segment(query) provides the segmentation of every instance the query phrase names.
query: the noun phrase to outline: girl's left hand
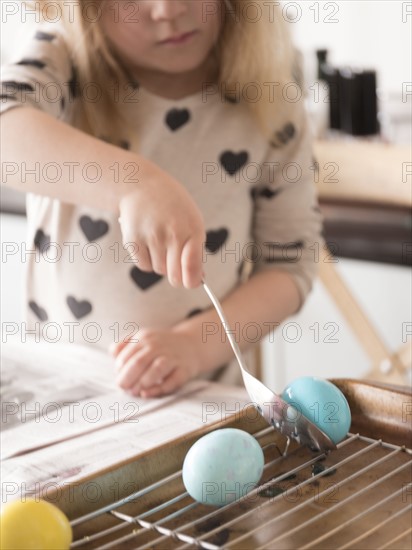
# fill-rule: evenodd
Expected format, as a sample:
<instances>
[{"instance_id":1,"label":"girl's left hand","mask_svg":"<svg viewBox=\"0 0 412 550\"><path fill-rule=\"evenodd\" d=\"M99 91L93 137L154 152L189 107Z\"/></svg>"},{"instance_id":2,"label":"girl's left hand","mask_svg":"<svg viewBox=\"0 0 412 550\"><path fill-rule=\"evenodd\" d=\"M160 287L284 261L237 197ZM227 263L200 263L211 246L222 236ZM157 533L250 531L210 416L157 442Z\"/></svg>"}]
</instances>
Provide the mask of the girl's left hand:
<instances>
[{"instance_id":1,"label":"girl's left hand","mask_svg":"<svg viewBox=\"0 0 412 550\"><path fill-rule=\"evenodd\" d=\"M138 332L138 336L134 338L135 341L124 341L111 346L110 351L116 358L117 382L120 387L136 396L149 397L156 397L176 391L186 382L198 375L201 372L199 354L195 340L190 334L169 329L145 329Z\"/></svg>"}]
</instances>

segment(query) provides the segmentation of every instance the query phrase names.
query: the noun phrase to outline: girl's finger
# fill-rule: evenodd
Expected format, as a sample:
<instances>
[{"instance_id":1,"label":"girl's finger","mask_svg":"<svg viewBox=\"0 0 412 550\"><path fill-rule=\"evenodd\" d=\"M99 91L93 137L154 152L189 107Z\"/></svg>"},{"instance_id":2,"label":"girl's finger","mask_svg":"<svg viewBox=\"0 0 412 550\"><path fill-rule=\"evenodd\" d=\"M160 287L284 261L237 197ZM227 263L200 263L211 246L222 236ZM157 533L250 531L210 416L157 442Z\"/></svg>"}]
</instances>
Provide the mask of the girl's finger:
<instances>
[{"instance_id":1,"label":"girl's finger","mask_svg":"<svg viewBox=\"0 0 412 550\"><path fill-rule=\"evenodd\" d=\"M121 342L114 342L109 345L109 352L113 357L117 357L117 356L124 347L125 346L127 342L123 341L119 341Z\"/></svg>"},{"instance_id":2,"label":"girl's finger","mask_svg":"<svg viewBox=\"0 0 412 550\"><path fill-rule=\"evenodd\" d=\"M134 355L141 349L141 345L139 343L135 343L131 344L127 342L123 343L122 341L122 346L116 358L115 365L116 369L119 370L125 367L130 358Z\"/></svg>"},{"instance_id":3,"label":"girl's finger","mask_svg":"<svg viewBox=\"0 0 412 550\"><path fill-rule=\"evenodd\" d=\"M171 362L164 356L156 358L150 366L142 376L139 382L142 389L147 389L155 385L161 385L163 382L175 368Z\"/></svg>"},{"instance_id":4,"label":"girl's finger","mask_svg":"<svg viewBox=\"0 0 412 550\"><path fill-rule=\"evenodd\" d=\"M182 248L175 240L170 245L167 250L167 276L170 283L173 287L180 287L182 284L182 275L181 264Z\"/></svg>"},{"instance_id":5,"label":"girl's finger","mask_svg":"<svg viewBox=\"0 0 412 550\"><path fill-rule=\"evenodd\" d=\"M124 366L120 370L117 380L118 385L122 388L128 390L139 382L142 375L145 370L152 362L154 358L153 356L153 352L147 349L142 349L130 357Z\"/></svg>"},{"instance_id":6,"label":"girl's finger","mask_svg":"<svg viewBox=\"0 0 412 550\"><path fill-rule=\"evenodd\" d=\"M186 242L183 248L181 257L182 277L183 285L187 288L195 288L200 285L203 277L203 251L204 241L203 236L194 236Z\"/></svg>"},{"instance_id":7,"label":"girl's finger","mask_svg":"<svg viewBox=\"0 0 412 550\"><path fill-rule=\"evenodd\" d=\"M116 358L125 348L126 346L131 345L132 345L139 342L137 341L131 341L131 339L135 339L137 335L133 334L130 339L129 337L119 341L120 342L114 342L109 346L109 350L110 354Z\"/></svg>"},{"instance_id":8,"label":"girl's finger","mask_svg":"<svg viewBox=\"0 0 412 550\"><path fill-rule=\"evenodd\" d=\"M161 275L166 275L167 271L166 253L166 249L163 245L159 245L155 247L157 248L152 247L150 252L152 267L154 272Z\"/></svg>"},{"instance_id":9,"label":"girl's finger","mask_svg":"<svg viewBox=\"0 0 412 550\"><path fill-rule=\"evenodd\" d=\"M149 251L144 241L138 238L128 222L129 222L130 213L127 207L125 214L119 217L119 223L122 236L123 248L127 256L127 261L133 260L142 271L152 271L152 265Z\"/></svg>"},{"instance_id":10,"label":"girl's finger","mask_svg":"<svg viewBox=\"0 0 412 550\"><path fill-rule=\"evenodd\" d=\"M140 395L145 398L156 397L174 392L176 390L181 386L181 378L178 373L180 369L174 369L169 375L161 384L152 386L152 387L145 389L141 388Z\"/></svg>"},{"instance_id":11,"label":"girl's finger","mask_svg":"<svg viewBox=\"0 0 412 550\"><path fill-rule=\"evenodd\" d=\"M135 261L138 268L143 271L149 272L153 272L153 267L150 252L147 246L141 243L135 243L136 248L136 252L132 256Z\"/></svg>"}]
</instances>

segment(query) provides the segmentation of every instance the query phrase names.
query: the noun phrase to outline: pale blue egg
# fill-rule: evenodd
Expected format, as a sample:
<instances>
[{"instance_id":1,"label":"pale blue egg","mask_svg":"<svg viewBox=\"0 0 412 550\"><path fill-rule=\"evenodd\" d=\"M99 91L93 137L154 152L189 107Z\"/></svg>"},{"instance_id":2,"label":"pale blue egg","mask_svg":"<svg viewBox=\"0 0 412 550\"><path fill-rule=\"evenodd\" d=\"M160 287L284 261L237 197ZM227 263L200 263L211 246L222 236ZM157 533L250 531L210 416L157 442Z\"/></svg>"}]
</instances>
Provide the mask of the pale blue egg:
<instances>
[{"instance_id":1,"label":"pale blue egg","mask_svg":"<svg viewBox=\"0 0 412 550\"><path fill-rule=\"evenodd\" d=\"M195 442L186 455L183 466L182 476L185 487L192 498L201 503L218 506L222 506L238 499L246 494L254 488L262 475L264 463L264 457L263 452L259 444L253 436L243 430L232 428L225 428L211 432Z\"/></svg>"},{"instance_id":2,"label":"pale blue egg","mask_svg":"<svg viewBox=\"0 0 412 550\"><path fill-rule=\"evenodd\" d=\"M292 405L301 413L320 428L336 444L345 438L350 428L351 422L351 413L347 400L341 391L333 384L326 380L315 377L304 376L295 380L286 387L281 396L283 400Z\"/></svg>"}]
</instances>

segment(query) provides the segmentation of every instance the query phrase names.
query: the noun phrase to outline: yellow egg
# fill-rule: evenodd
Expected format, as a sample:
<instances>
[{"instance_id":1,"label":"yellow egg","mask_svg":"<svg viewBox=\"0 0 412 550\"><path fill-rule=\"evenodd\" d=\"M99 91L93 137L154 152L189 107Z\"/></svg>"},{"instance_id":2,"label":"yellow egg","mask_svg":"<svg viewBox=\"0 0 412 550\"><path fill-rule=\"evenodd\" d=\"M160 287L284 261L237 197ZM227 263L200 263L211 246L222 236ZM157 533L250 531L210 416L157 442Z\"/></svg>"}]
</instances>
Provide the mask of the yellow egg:
<instances>
[{"instance_id":1,"label":"yellow egg","mask_svg":"<svg viewBox=\"0 0 412 550\"><path fill-rule=\"evenodd\" d=\"M68 550L72 541L72 530L68 519L62 511L52 504L42 500L26 499L25 501L17 500L4 505L0 518L0 530L1 550Z\"/></svg>"}]
</instances>

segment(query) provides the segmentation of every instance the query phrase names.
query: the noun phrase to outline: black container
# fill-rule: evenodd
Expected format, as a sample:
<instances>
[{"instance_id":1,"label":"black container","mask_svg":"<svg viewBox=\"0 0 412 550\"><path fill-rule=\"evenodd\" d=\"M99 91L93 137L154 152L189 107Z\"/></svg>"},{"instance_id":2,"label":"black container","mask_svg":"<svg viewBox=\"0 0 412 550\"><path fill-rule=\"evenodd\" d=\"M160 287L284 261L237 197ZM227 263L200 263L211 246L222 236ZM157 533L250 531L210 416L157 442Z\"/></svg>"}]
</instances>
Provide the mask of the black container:
<instances>
[{"instance_id":1,"label":"black container","mask_svg":"<svg viewBox=\"0 0 412 550\"><path fill-rule=\"evenodd\" d=\"M337 130L341 129L340 114L339 85L339 70L331 66L328 62L328 50L324 49L316 50L317 62L317 76L318 80L327 82L329 92L329 127Z\"/></svg>"},{"instance_id":2,"label":"black container","mask_svg":"<svg viewBox=\"0 0 412 550\"><path fill-rule=\"evenodd\" d=\"M328 84L329 90L329 126L333 129L340 130L342 126L341 121L340 78L340 74L339 70L328 65L324 65L322 70L323 72L324 78Z\"/></svg>"},{"instance_id":3,"label":"black container","mask_svg":"<svg viewBox=\"0 0 412 550\"><path fill-rule=\"evenodd\" d=\"M339 90L338 102L339 104L340 128L344 132L357 136L373 135L379 132L377 99L376 90L376 73L373 71L354 71L350 69L339 70L338 86Z\"/></svg>"},{"instance_id":4,"label":"black container","mask_svg":"<svg viewBox=\"0 0 412 550\"><path fill-rule=\"evenodd\" d=\"M328 50L324 49L320 50L316 50L317 61L317 76L318 80L326 80L325 76L324 69L328 64L327 58L328 54Z\"/></svg>"},{"instance_id":5,"label":"black container","mask_svg":"<svg viewBox=\"0 0 412 550\"><path fill-rule=\"evenodd\" d=\"M357 136L375 135L379 133L378 112L376 89L376 72L371 70L363 71L355 71L349 68L341 69L331 66L328 62L328 50L322 49L316 51L318 66L318 79L327 82L329 89L329 125L331 129L339 130Z\"/></svg>"}]
</instances>

